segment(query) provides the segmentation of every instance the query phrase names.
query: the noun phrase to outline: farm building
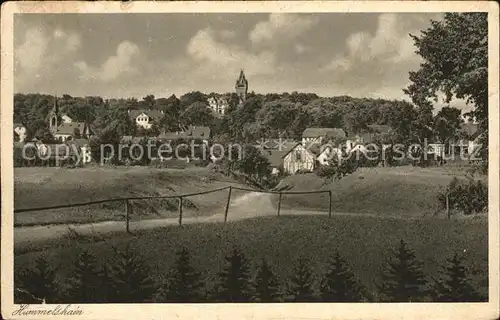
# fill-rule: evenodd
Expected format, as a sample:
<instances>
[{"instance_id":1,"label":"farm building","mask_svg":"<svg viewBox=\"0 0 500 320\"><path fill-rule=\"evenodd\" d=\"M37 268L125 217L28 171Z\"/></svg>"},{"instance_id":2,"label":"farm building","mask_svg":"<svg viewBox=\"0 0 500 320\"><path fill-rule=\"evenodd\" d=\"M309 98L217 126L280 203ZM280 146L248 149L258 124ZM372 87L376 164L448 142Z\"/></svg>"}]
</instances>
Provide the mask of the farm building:
<instances>
[{"instance_id":1,"label":"farm building","mask_svg":"<svg viewBox=\"0 0 500 320\"><path fill-rule=\"evenodd\" d=\"M315 165L316 157L312 152L299 143L298 143L288 151L286 153L283 157L283 171L290 174L294 174L301 171L310 171L314 170Z\"/></svg>"},{"instance_id":2,"label":"farm building","mask_svg":"<svg viewBox=\"0 0 500 320\"><path fill-rule=\"evenodd\" d=\"M184 130L172 132L164 132L159 135L158 139L165 141L180 140L180 139L189 141L194 140L200 140L207 145L210 138L210 128L205 126L189 126Z\"/></svg>"},{"instance_id":3,"label":"farm building","mask_svg":"<svg viewBox=\"0 0 500 320\"><path fill-rule=\"evenodd\" d=\"M290 150L291 150L299 143L291 141L286 141L279 144L274 143L272 144L267 144L264 146L268 148L262 148L262 153L268 160L270 164L272 174L275 175L282 173L284 166L284 158Z\"/></svg>"}]
</instances>

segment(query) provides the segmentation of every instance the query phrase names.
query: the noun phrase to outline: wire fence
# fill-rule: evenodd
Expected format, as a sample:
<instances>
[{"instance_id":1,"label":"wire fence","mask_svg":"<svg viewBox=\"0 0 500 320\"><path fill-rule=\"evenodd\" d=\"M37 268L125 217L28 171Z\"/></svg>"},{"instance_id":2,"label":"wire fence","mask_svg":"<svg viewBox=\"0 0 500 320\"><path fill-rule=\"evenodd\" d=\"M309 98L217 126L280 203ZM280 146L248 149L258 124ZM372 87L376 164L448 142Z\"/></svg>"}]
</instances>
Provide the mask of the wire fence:
<instances>
[{"instance_id":1,"label":"wire fence","mask_svg":"<svg viewBox=\"0 0 500 320\"><path fill-rule=\"evenodd\" d=\"M310 196L314 194L323 195L319 200L327 202L321 208L327 208L328 216L332 216L332 190L308 191L274 191L253 189L231 186L221 188L186 194L172 195L139 196L133 197L114 198L84 202L41 207L15 209L13 213L18 214L45 211L50 211L57 212L56 216L63 219L60 224L75 222L69 218L71 221L65 220L64 214L71 215L81 222L87 222L96 206L106 209L113 214L101 215L101 221L115 220L116 213L123 212L117 215L123 217L125 226L125 231L130 233L130 226L133 216L139 215L133 211L138 210L144 207L143 200L156 201L151 207L166 206L171 211L177 212L176 216L178 225L182 225L185 221L186 217L186 212L189 208L194 207L193 203L189 198L210 194L218 192L227 191L227 197L218 197L218 201L222 207L222 213L220 222L227 223L230 214L232 201L238 198L237 193L251 193L270 194L274 196L266 210L274 210L277 216L282 215L284 210L283 205L285 196L300 195L305 195ZM258 200L247 200L251 205L245 204L243 210L258 210ZM86 206L90 208L87 213L62 211L61 209L79 208ZM45 224L56 224L51 222L52 216L45 218ZM38 216L32 218L39 222L44 220ZM17 223L17 226L23 226L23 223ZM28 225L34 225L37 223L28 223ZM97 222L91 219L90 223ZM252 201L254 206L252 209Z\"/></svg>"}]
</instances>

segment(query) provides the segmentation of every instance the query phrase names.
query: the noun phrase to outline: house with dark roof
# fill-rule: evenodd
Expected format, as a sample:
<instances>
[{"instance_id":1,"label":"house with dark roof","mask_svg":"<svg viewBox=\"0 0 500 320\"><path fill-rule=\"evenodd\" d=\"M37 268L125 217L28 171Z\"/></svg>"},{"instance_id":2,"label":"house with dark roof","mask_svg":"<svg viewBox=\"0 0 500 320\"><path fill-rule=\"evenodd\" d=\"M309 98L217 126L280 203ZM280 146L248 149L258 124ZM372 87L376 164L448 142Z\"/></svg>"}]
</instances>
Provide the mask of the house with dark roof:
<instances>
[{"instance_id":1,"label":"house with dark roof","mask_svg":"<svg viewBox=\"0 0 500 320\"><path fill-rule=\"evenodd\" d=\"M279 174L283 170L284 164L284 158L289 152L291 150L299 143L290 140L286 140L278 143L268 144L264 144L260 146L262 154L266 157L270 164L271 169L273 174Z\"/></svg>"},{"instance_id":2,"label":"house with dark roof","mask_svg":"<svg viewBox=\"0 0 500 320\"><path fill-rule=\"evenodd\" d=\"M302 134L302 144L305 146L315 144L322 145L326 141L334 139L346 139L346 132L341 128L306 128Z\"/></svg>"},{"instance_id":3,"label":"house with dark roof","mask_svg":"<svg viewBox=\"0 0 500 320\"><path fill-rule=\"evenodd\" d=\"M163 116L163 111L153 110L140 109L138 110L130 110L128 111L130 119L139 127L146 129L151 129L154 123L159 123Z\"/></svg>"}]
</instances>

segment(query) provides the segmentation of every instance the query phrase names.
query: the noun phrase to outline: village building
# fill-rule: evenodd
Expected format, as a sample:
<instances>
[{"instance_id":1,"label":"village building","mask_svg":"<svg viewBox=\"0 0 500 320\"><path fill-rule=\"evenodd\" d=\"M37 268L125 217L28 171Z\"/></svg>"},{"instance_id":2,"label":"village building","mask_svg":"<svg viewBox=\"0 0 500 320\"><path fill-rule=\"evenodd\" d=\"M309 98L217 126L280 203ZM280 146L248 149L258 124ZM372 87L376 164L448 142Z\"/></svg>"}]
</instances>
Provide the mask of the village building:
<instances>
[{"instance_id":1,"label":"village building","mask_svg":"<svg viewBox=\"0 0 500 320\"><path fill-rule=\"evenodd\" d=\"M336 140L342 140L346 138L346 132L341 128L306 128L302 134L302 142L303 146L308 146L317 145L321 146L323 144L327 141Z\"/></svg>"},{"instance_id":2,"label":"village building","mask_svg":"<svg viewBox=\"0 0 500 320\"><path fill-rule=\"evenodd\" d=\"M69 117L67 115L62 117L62 123L59 123L59 116L60 118L59 110L57 102L57 97L54 97L54 105L52 110L49 115L49 129L52 134L54 138L62 142L67 141L71 139L90 138L93 134L89 124L84 122L78 122L74 121Z\"/></svg>"},{"instance_id":3,"label":"village building","mask_svg":"<svg viewBox=\"0 0 500 320\"><path fill-rule=\"evenodd\" d=\"M14 132L18 139L16 140L19 142L24 142L26 138L27 134L27 129L23 124L19 123L14 123Z\"/></svg>"},{"instance_id":4,"label":"village building","mask_svg":"<svg viewBox=\"0 0 500 320\"><path fill-rule=\"evenodd\" d=\"M229 107L229 103L226 97L216 95L218 96L213 96L208 98L208 101L209 107L213 112L216 116L223 116L227 111Z\"/></svg>"},{"instance_id":5,"label":"village building","mask_svg":"<svg viewBox=\"0 0 500 320\"><path fill-rule=\"evenodd\" d=\"M239 103L241 104L245 102L248 91L248 82L246 78L243 70L241 70L238 78L235 85L235 91L239 98Z\"/></svg>"},{"instance_id":6,"label":"village building","mask_svg":"<svg viewBox=\"0 0 500 320\"><path fill-rule=\"evenodd\" d=\"M130 110L128 111L130 119L139 127L147 130L151 129L154 123L158 124L161 120L163 116L163 112L164 111L139 109L140 110Z\"/></svg>"},{"instance_id":7,"label":"village building","mask_svg":"<svg viewBox=\"0 0 500 320\"><path fill-rule=\"evenodd\" d=\"M262 153L267 159L270 165L271 170L271 174L276 175L283 173L284 165L284 158L288 153L291 150L295 147L298 143L291 140L284 140L277 142L277 140L270 139L269 143L262 144L258 146Z\"/></svg>"},{"instance_id":8,"label":"village building","mask_svg":"<svg viewBox=\"0 0 500 320\"><path fill-rule=\"evenodd\" d=\"M315 167L316 157L311 151L306 148L300 143L296 143L294 147L287 151L283 157L282 155L283 163L283 172L290 174L295 174L299 172L309 172L313 171Z\"/></svg>"}]
</instances>

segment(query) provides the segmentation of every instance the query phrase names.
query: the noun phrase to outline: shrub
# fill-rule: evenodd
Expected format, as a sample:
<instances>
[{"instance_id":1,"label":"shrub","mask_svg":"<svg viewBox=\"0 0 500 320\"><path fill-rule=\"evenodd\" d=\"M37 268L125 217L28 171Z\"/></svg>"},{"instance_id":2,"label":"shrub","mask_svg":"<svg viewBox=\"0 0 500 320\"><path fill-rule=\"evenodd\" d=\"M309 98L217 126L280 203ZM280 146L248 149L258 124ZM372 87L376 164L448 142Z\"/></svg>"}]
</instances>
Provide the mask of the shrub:
<instances>
[{"instance_id":1,"label":"shrub","mask_svg":"<svg viewBox=\"0 0 500 320\"><path fill-rule=\"evenodd\" d=\"M22 303L41 303L44 301L47 303L55 302L59 297L59 291L55 280L56 274L56 270L50 266L47 260L44 256L40 256L35 262L35 267L32 269L25 269L20 272L15 282L16 284L16 300L18 299Z\"/></svg>"},{"instance_id":2,"label":"shrub","mask_svg":"<svg viewBox=\"0 0 500 320\"><path fill-rule=\"evenodd\" d=\"M452 209L460 211L468 215L482 212L488 208L488 188L487 184L481 181L470 178L467 183L461 182L455 177L448 186L445 192L438 194L438 200L444 210L446 207L446 198L448 195L450 211Z\"/></svg>"}]
</instances>

